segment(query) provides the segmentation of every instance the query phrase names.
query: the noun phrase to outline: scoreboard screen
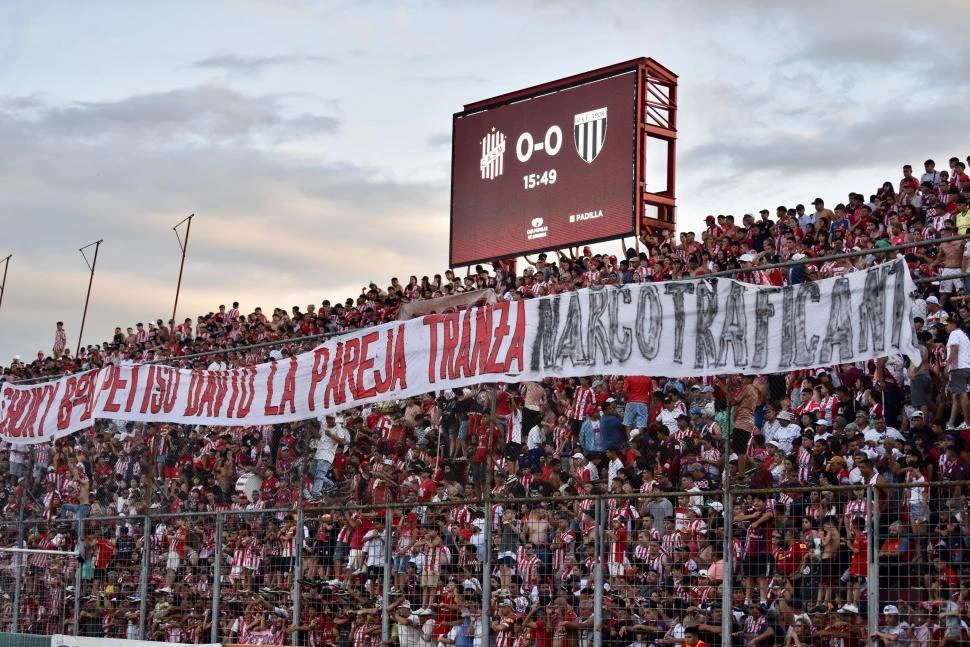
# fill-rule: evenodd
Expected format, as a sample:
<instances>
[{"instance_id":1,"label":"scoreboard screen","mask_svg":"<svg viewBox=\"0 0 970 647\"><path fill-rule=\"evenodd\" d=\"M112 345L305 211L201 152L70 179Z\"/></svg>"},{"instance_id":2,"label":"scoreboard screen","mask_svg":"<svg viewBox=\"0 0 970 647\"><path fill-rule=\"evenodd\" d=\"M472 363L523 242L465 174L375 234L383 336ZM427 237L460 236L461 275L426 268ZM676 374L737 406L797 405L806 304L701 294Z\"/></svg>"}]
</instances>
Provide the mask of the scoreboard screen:
<instances>
[{"instance_id":1,"label":"scoreboard screen","mask_svg":"<svg viewBox=\"0 0 970 647\"><path fill-rule=\"evenodd\" d=\"M622 237L635 232L636 194L637 73L635 67L627 71L613 71L610 75L557 86L543 86L541 92L481 106L453 115L453 140L450 263L453 267Z\"/></svg>"}]
</instances>

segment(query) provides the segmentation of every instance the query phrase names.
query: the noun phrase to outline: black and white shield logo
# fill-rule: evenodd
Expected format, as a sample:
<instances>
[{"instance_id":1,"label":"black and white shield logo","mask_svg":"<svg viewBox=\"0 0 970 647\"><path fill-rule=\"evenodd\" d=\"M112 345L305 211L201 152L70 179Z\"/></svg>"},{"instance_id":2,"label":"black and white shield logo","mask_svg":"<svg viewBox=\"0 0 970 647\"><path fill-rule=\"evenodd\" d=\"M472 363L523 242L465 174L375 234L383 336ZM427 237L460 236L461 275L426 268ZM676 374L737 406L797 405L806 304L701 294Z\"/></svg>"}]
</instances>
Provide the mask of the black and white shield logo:
<instances>
[{"instance_id":1,"label":"black and white shield logo","mask_svg":"<svg viewBox=\"0 0 970 647\"><path fill-rule=\"evenodd\" d=\"M575 115L574 126L574 139L577 152L585 162L592 163L601 151L605 143L607 127L607 107L598 109Z\"/></svg>"}]
</instances>

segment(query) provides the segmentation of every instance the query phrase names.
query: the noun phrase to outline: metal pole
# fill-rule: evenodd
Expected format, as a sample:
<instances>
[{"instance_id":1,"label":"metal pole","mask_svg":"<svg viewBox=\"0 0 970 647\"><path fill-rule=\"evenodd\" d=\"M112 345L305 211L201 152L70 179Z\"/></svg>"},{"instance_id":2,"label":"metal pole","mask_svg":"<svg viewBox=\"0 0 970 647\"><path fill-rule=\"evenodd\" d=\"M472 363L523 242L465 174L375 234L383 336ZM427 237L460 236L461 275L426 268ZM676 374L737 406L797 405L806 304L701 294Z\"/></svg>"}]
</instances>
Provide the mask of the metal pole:
<instances>
[{"instance_id":1,"label":"metal pole","mask_svg":"<svg viewBox=\"0 0 970 647\"><path fill-rule=\"evenodd\" d=\"M139 578L139 639L146 640L147 605L148 593L148 584L150 565L151 535L151 520L146 507L146 512L143 522L143 536L141 568Z\"/></svg>"},{"instance_id":2,"label":"metal pole","mask_svg":"<svg viewBox=\"0 0 970 647\"><path fill-rule=\"evenodd\" d=\"M732 388L729 377L725 382L726 406L725 429L722 430L724 464L722 470L723 491L724 539L722 550L723 565L722 594L721 643L722 647L731 647L733 623L734 550L733 543L733 498L730 489L730 459L731 449L729 432L728 428L733 426L733 413L732 409L733 399Z\"/></svg>"},{"instance_id":3,"label":"metal pole","mask_svg":"<svg viewBox=\"0 0 970 647\"><path fill-rule=\"evenodd\" d=\"M182 253L177 285L173 309L172 322L176 321L176 315L184 267L192 221L194 213L184 219L172 229L176 234ZM177 229L181 225L187 222L186 235L184 241L179 237Z\"/></svg>"},{"instance_id":4,"label":"metal pole","mask_svg":"<svg viewBox=\"0 0 970 647\"><path fill-rule=\"evenodd\" d=\"M0 280L0 305L2 305L3 297L5 289L5 285L9 263L12 253L5 258L1 260L4 264L4 270L2 280Z\"/></svg>"},{"instance_id":5,"label":"metal pole","mask_svg":"<svg viewBox=\"0 0 970 647\"><path fill-rule=\"evenodd\" d=\"M79 249L87 264L87 258L83 251L91 246L95 246L93 262L88 264L90 271L89 283L87 291L83 313L78 338L78 342L75 357L79 356L82 345L83 335L93 281L99 249L103 239L102 239Z\"/></svg>"},{"instance_id":6,"label":"metal pole","mask_svg":"<svg viewBox=\"0 0 970 647\"><path fill-rule=\"evenodd\" d=\"M481 613L482 635L481 646L489 647L490 633L490 606L492 559L492 531L494 510L489 489L485 494L485 514L484 527L485 539L484 554L482 558L482 594Z\"/></svg>"},{"instance_id":7,"label":"metal pole","mask_svg":"<svg viewBox=\"0 0 970 647\"><path fill-rule=\"evenodd\" d=\"M219 609L219 602L221 583L221 570L223 559L223 529L224 519L222 513L217 513L216 520L216 527L214 553L214 564L213 573L210 642L214 644L220 642Z\"/></svg>"},{"instance_id":8,"label":"metal pole","mask_svg":"<svg viewBox=\"0 0 970 647\"><path fill-rule=\"evenodd\" d=\"M293 615L291 620L295 624L301 624L301 609L303 546L305 540L304 529L304 512L300 494L298 498L297 525L295 537L296 541L292 588L292 601ZM291 641L293 645L299 645L299 633L294 631L291 635ZM301 477L300 493L302 493L303 486Z\"/></svg>"},{"instance_id":9,"label":"metal pole","mask_svg":"<svg viewBox=\"0 0 970 647\"><path fill-rule=\"evenodd\" d=\"M595 500L594 510L596 533L594 545L594 608L593 647L602 647L603 598L604 581L603 564L603 542L604 538L603 519L603 499L599 498Z\"/></svg>"},{"instance_id":10,"label":"metal pole","mask_svg":"<svg viewBox=\"0 0 970 647\"><path fill-rule=\"evenodd\" d=\"M866 520L868 537L867 544L867 571L868 575L866 579L867 589L867 613L868 635L871 635L878 630L880 608L879 593L879 566L878 561L879 539L879 519L878 498L875 490L871 485L866 488L867 510Z\"/></svg>"},{"instance_id":11,"label":"metal pole","mask_svg":"<svg viewBox=\"0 0 970 647\"><path fill-rule=\"evenodd\" d=\"M390 598L391 582L393 529L392 531L393 515L391 507L388 505L385 510L384 550L385 550L383 581L383 596L384 604L381 605L382 615L382 641L387 641L390 637L390 618L388 607L391 601Z\"/></svg>"},{"instance_id":12,"label":"metal pole","mask_svg":"<svg viewBox=\"0 0 970 647\"><path fill-rule=\"evenodd\" d=\"M19 611L21 595L23 571L22 565L23 556L14 553L13 559L16 566L14 572L15 585L14 589L13 606L12 629L12 633L18 633L19 625ZM16 545L23 548L24 542L24 497L21 497L18 507L18 521L17 540Z\"/></svg>"},{"instance_id":13,"label":"metal pole","mask_svg":"<svg viewBox=\"0 0 970 647\"><path fill-rule=\"evenodd\" d=\"M491 501L494 465L493 457L494 447L492 443L494 432L493 426L497 424L496 418L497 396L497 384L493 382L490 386L490 418L487 442L486 460L488 461L485 477L484 495L486 516L485 521L485 554L483 558L482 595L481 613L482 633L481 646L489 647L490 635L490 614L492 541L493 509Z\"/></svg>"},{"instance_id":14,"label":"metal pole","mask_svg":"<svg viewBox=\"0 0 970 647\"><path fill-rule=\"evenodd\" d=\"M77 566L75 576L74 624L73 630L75 636L80 635L80 623L82 575L82 558L87 561L88 557L84 549L83 532L83 519L78 518L77 523L77 549L78 557L76 561Z\"/></svg>"}]
</instances>

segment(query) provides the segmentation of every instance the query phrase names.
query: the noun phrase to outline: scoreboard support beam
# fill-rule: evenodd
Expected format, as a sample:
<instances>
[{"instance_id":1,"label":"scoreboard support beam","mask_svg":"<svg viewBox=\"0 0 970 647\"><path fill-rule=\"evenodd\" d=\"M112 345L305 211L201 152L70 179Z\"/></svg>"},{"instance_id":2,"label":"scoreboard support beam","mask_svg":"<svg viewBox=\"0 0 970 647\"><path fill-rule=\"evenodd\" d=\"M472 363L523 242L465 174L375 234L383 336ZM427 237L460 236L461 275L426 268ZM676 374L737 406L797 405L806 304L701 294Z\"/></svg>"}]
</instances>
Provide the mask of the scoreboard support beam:
<instances>
[{"instance_id":1,"label":"scoreboard support beam","mask_svg":"<svg viewBox=\"0 0 970 647\"><path fill-rule=\"evenodd\" d=\"M638 196L636 214L636 232L638 244L643 233L658 230L676 230L676 154L677 132L677 75L651 58L638 60L637 109L638 116L637 153L637 166ZM662 186L661 190L652 191L647 167L652 155L661 155L666 176L653 183ZM665 151L659 146L650 147L650 140L666 143Z\"/></svg>"}]
</instances>

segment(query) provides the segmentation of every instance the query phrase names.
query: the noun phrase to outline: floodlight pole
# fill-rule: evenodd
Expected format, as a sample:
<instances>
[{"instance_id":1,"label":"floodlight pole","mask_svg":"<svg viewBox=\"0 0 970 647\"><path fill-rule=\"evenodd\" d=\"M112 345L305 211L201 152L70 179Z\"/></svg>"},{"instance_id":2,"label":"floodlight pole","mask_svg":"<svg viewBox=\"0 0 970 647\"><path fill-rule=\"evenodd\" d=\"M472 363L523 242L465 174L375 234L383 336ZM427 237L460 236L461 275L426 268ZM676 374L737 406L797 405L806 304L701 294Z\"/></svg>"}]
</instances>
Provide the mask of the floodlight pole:
<instances>
[{"instance_id":1,"label":"floodlight pole","mask_svg":"<svg viewBox=\"0 0 970 647\"><path fill-rule=\"evenodd\" d=\"M3 297L5 289L5 286L9 264L12 254L10 254L0 262L4 262L4 268L2 280L0 280L0 306L2 306Z\"/></svg>"},{"instance_id":2,"label":"floodlight pole","mask_svg":"<svg viewBox=\"0 0 970 647\"><path fill-rule=\"evenodd\" d=\"M179 245L182 252L180 267L173 308L173 313L172 318L173 326L175 325L178 302L188 244L191 225L194 214L190 215L178 223L173 229L179 242ZM186 232L184 240L179 236L178 228L186 222Z\"/></svg>"},{"instance_id":3,"label":"floodlight pole","mask_svg":"<svg viewBox=\"0 0 970 647\"><path fill-rule=\"evenodd\" d=\"M93 281L99 249L104 239L102 239L83 247L79 250L90 270L90 275L80 329L78 337L78 343L75 357L79 356L82 345L83 335ZM88 261L84 251L92 246L96 247L92 263Z\"/></svg>"}]
</instances>

